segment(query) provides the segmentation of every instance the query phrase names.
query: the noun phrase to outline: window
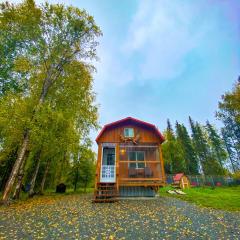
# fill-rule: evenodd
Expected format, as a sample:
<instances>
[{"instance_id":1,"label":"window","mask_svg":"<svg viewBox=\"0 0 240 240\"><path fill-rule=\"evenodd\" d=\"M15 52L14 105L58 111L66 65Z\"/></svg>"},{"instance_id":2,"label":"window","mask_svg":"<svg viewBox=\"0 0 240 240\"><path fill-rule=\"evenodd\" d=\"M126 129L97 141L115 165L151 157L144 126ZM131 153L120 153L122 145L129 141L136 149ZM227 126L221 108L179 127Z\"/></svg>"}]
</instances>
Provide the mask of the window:
<instances>
[{"instance_id":1,"label":"window","mask_svg":"<svg viewBox=\"0 0 240 240\"><path fill-rule=\"evenodd\" d=\"M136 162L139 161L144 161L144 151L129 151L128 154L128 160L133 162L129 163L129 168L137 168L135 169L143 168L145 167L145 163L143 162Z\"/></svg>"},{"instance_id":2,"label":"window","mask_svg":"<svg viewBox=\"0 0 240 240\"><path fill-rule=\"evenodd\" d=\"M124 128L124 137L129 137L133 138L134 136L134 129L132 128Z\"/></svg>"},{"instance_id":3,"label":"window","mask_svg":"<svg viewBox=\"0 0 240 240\"><path fill-rule=\"evenodd\" d=\"M103 150L103 158L102 165L115 165L115 148L110 148L104 147Z\"/></svg>"}]
</instances>

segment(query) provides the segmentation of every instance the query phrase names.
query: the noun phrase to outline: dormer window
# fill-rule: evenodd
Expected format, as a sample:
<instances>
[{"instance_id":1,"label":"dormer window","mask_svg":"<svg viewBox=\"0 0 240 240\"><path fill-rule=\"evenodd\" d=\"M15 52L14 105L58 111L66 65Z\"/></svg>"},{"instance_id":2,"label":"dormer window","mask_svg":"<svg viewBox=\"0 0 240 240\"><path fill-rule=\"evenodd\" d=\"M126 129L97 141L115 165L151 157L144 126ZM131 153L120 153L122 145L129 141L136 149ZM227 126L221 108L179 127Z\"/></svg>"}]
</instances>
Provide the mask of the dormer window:
<instances>
[{"instance_id":1,"label":"dormer window","mask_svg":"<svg viewBox=\"0 0 240 240\"><path fill-rule=\"evenodd\" d=\"M134 136L134 129L132 128L124 128L124 137L131 138L135 137Z\"/></svg>"}]
</instances>

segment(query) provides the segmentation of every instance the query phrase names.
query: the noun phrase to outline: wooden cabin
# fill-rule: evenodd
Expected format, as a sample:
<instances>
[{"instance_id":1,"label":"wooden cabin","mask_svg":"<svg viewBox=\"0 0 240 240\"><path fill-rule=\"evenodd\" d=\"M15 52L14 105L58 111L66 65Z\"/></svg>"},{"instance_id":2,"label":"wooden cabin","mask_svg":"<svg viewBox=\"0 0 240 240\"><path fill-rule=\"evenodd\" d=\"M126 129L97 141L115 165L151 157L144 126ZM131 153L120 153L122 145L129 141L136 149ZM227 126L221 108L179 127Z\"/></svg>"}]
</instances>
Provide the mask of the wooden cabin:
<instances>
[{"instance_id":1,"label":"wooden cabin","mask_svg":"<svg viewBox=\"0 0 240 240\"><path fill-rule=\"evenodd\" d=\"M180 173L176 174L173 178L173 186L178 187L182 189L189 188L190 186L190 182L187 176L185 175L183 174L185 173Z\"/></svg>"},{"instance_id":2,"label":"wooden cabin","mask_svg":"<svg viewBox=\"0 0 240 240\"><path fill-rule=\"evenodd\" d=\"M162 156L161 145L164 141L164 138L155 125L130 117L128 117L121 120L105 125L99 134L96 139L98 146L98 155L96 172L94 201L97 202L114 201L118 197L135 197L140 196L147 197L154 196L159 187L165 185L165 180L164 165Z\"/></svg>"}]
</instances>

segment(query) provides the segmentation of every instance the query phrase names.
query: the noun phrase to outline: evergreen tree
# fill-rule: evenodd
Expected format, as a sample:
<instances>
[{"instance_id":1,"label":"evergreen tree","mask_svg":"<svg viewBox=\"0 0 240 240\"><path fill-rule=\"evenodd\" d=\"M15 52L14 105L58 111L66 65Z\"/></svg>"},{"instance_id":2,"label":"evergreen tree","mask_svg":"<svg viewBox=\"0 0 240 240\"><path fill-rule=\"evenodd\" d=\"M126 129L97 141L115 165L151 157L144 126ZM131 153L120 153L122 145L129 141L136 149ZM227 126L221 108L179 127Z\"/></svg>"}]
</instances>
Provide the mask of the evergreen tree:
<instances>
[{"instance_id":1,"label":"evergreen tree","mask_svg":"<svg viewBox=\"0 0 240 240\"><path fill-rule=\"evenodd\" d=\"M164 133L166 140L164 144L162 145L163 155L165 162L165 169L167 173L173 173L184 172L186 171L186 167L185 166L183 152L179 143L176 139L173 129L169 120L168 118L167 123L167 128L165 132Z\"/></svg>"},{"instance_id":2,"label":"evergreen tree","mask_svg":"<svg viewBox=\"0 0 240 240\"><path fill-rule=\"evenodd\" d=\"M191 135L194 148L194 150L198 159L199 164L199 168L200 172L203 172L203 164L205 158L206 160L206 155L205 150L203 153L202 151L201 142L201 138L199 138L199 134L197 130L197 128L195 124L189 115L189 121L192 133ZM204 143L203 145L205 145Z\"/></svg>"},{"instance_id":3,"label":"evergreen tree","mask_svg":"<svg viewBox=\"0 0 240 240\"><path fill-rule=\"evenodd\" d=\"M186 167L186 173L190 175L190 174L194 174L193 175L200 173L198 171L198 162L195 151L194 150L191 139L187 131L186 127L182 124L182 125L177 122L176 123L176 129L177 139L179 142L183 151L184 158Z\"/></svg>"},{"instance_id":4,"label":"evergreen tree","mask_svg":"<svg viewBox=\"0 0 240 240\"><path fill-rule=\"evenodd\" d=\"M207 121L206 123L206 127L208 134L209 141L211 146L212 153L214 156L218 161L222 169L224 168L224 164L226 160L227 156L226 149L225 151L224 143L220 136L218 134L216 129Z\"/></svg>"},{"instance_id":5,"label":"evergreen tree","mask_svg":"<svg viewBox=\"0 0 240 240\"><path fill-rule=\"evenodd\" d=\"M222 128L221 131L223 140L228 153L230 164L230 166L233 172L236 172L239 168L240 170L240 161L238 161L238 157L236 156L236 152L233 146L234 146L233 140L232 139L230 134L229 136L229 131L226 130L226 128Z\"/></svg>"},{"instance_id":6,"label":"evergreen tree","mask_svg":"<svg viewBox=\"0 0 240 240\"><path fill-rule=\"evenodd\" d=\"M222 120L224 127L222 131L225 144L229 154L232 167L235 171L236 171L240 169L240 76L232 91L226 93L222 96L222 100L219 104L219 110L217 114L218 119Z\"/></svg>"},{"instance_id":7,"label":"evergreen tree","mask_svg":"<svg viewBox=\"0 0 240 240\"><path fill-rule=\"evenodd\" d=\"M204 129L198 122L194 123L192 119L189 116L189 120L192 131L192 137L195 151L199 160L201 168L201 171L206 175L215 175L222 174L222 169L219 163L213 154L211 154L211 148L209 144L208 145L207 135L205 131L204 133Z\"/></svg>"}]
</instances>

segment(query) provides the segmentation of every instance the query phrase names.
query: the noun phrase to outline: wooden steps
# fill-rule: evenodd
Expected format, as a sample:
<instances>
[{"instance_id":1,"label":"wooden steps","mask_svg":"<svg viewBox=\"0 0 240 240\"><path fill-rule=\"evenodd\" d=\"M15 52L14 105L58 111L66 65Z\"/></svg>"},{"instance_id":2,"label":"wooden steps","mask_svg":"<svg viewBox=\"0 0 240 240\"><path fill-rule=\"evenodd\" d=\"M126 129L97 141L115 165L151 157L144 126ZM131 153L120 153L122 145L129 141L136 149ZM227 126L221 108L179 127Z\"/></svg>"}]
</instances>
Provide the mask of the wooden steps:
<instances>
[{"instance_id":1,"label":"wooden steps","mask_svg":"<svg viewBox=\"0 0 240 240\"><path fill-rule=\"evenodd\" d=\"M95 189L93 202L97 203L112 202L116 202L119 195L117 190L116 183L97 183L97 188Z\"/></svg>"}]
</instances>

